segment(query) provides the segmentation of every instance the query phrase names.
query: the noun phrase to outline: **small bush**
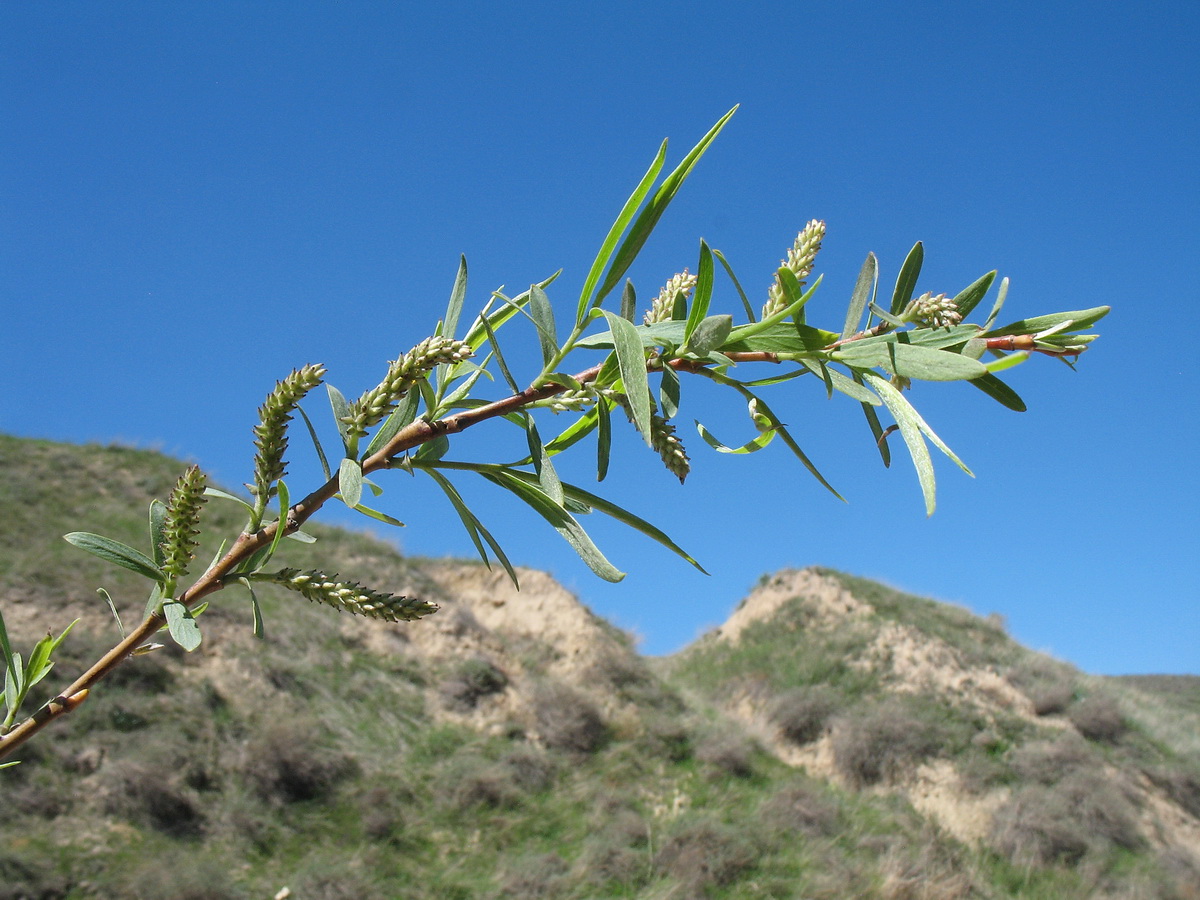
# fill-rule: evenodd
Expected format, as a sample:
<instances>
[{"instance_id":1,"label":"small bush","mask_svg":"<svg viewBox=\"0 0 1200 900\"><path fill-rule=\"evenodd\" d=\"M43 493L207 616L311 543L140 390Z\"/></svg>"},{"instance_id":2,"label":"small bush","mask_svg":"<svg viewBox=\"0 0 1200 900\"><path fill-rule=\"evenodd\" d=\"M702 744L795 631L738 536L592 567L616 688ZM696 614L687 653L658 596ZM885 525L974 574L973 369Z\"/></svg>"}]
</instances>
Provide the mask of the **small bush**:
<instances>
[{"instance_id":1,"label":"small bush","mask_svg":"<svg viewBox=\"0 0 1200 900\"><path fill-rule=\"evenodd\" d=\"M1143 846L1144 840L1138 827L1136 811L1123 793L1100 773L1079 771L1070 774L1053 786L1033 785L1020 789L996 814L991 825L991 843L1002 853L1020 865L1077 864L1088 852L1101 852L1113 847L1136 851Z\"/></svg>"},{"instance_id":2,"label":"small bush","mask_svg":"<svg viewBox=\"0 0 1200 900\"><path fill-rule=\"evenodd\" d=\"M943 731L935 721L915 715L899 700L890 700L857 716L839 719L833 726L832 747L836 768L853 784L865 786L892 779L905 767L919 762L937 752L943 744Z\"/></svg>"},{"instance_id":3,"label":"small bush","mask_svg":"<svg viewBox=\"0 0 1200 900\"><path fill-rule=\"evenodd\" d=\"M460 663L454 671L442 684L440 688L441 696L448 707L462 711L467 711L474 708L482 698L502 692L508 686L508 678L500 669L482 657L472 657Z\"/></svg>"},{"instance_id":4,"label":"small bush","mask_svg":"<svg viewBox=\"0 0 1200 900\"><path fill-rule=\"evenodd\" d=\"M608 729L599 712L589 699L564 684L543 685L535 694L535 715L538 732L545 745L551 748L581 754L592 754L605 743L608 737Z\"/></svg>"},{"instance_id":5,"label":"small bush","mask_svg":"<svg viewBox=\"0 0 1200 900\"><path fill-rule=\"evenodd\" d=\"M190 795L171 781L170 770L121 760L102 771L102 807L106 813L124 818L175 838L196 838L204 831L205 817Z\"/></svg>"},{"instance_id":6,"label":"small bush","mask_svg":"<svg viewBox=\"0 0 1200 900\"><path fill-rule=\"evenodd\" d=\"M1111 697L1100 695L1092 695L1070 707L1067 713L1068 718L1079 732L1087 739L1099 742L1114 743L1128 730L1128 724L1116 703Z\"/></svg>"},{"instance_id":7,"label":"small bush","mask_svg":"<svg viewBox=\"0 0 1200 900\"><path fill-rule=\"evenodd\" d=\"M644 725L644 729L638 740L638 746L647 756L666 759L678 763L691 758L693 754L693 737L690 729L676 717L651 713Z\"/></svg>"},{"instance_id":8,"label":"small bush","mask_svg":"<svg viewBox=\"0 0 1200 900\"><path fill-rule=\"evenodd\" d=\"M780 730L785 739L797 745L807 744L820 737L831 715L836 710L836 698L832 692L822 686L814 686L787 691L778 697L771 707L770 719Z\"/></svg>"},{"instance_id":9,"label":"small bush","mask_svg":"<svg viewBox=\"0 0 1200 900\"><path fill-rule=\"evenodd\" d=\"M1052 715L1064 712L1073 700L1076 692L1074 680L1067 667L1047 659L1036 658L1009 671L1007 679L1030 699L1036 714L1040 716Z\"/></svg>"},{"instance_id":10,"label":"small bush","mask_svg":"<svg viewBox=\"0 0 1200 900\"><path fill-rule=\"evenodd\" d=\"M546 853L522 859L514 866L514 870L503 879L497 898L535 898L563 896L569 866L555 853Z\"/></svg>"},{"instance_id":11,"label":"small bush","mask_svg":"<svg viewBox=\"0 0 1200 900\"><path fill-rule=\"evenodd\" d=\"M314 721L279 720L270 725L246 747L241 771L263 799L291 803L320 799L329 795L337 784L357 771L357 767L349 757L334 753L315 744L320 730Z\"/></svg>"},{"instance_id":12,"label":"small bush","mask_svg":"<svg viewBox=\"0 0 1200 900\"><path fill-rule=\"evenodd\" d=\"M756 749L754 743L744 735L727 730L706 734L701 740L695 751L696 759L723 774L741 778L749 778L754 774L753 759Z\"/></svg>"},{"instance_id":13,"label":"small bush","mask_svg":"<svg viewBox=\"0 0 1200 900\"><path fill-rule=\"evenodd\" d=\"M755 866L759 855L756 847L742 832L720 823L702 820L686 824L668 837L655 859L656 866L677 879L694 894L707 895L711 888L727 885Z\"/></svg>"},{"instance_id":14,"label":"small bush","mask_svg":"<svg viewBox=\"0 0 1200 900\"><path fill-rule=\"evenodd\" d=\"M545 753L529 747L518 747L502 757L502 764L510 772L515 783L523 790L530 793L536 793L547 789L553 782L557 769L556 762Z\"/></svg>"},{"instance_id":15,"label":"small bush","mask_svg":"<svg viewBox=\"0 0 1200 900\"><path fill-rule=\"evenodd\" d=\"M234 900L249 897L233 885L226 866L216 861L184 851L151 858L129 873L120 895L129 900Z\"/></svg>"},{"instance_id":16,"label":"small bush","mask_svg":"<svg viewBox=\"0 0 1200 900\"><path fill-rule=\"evenodd\" d=\"M805 780L788 783L766 800L761 809L762 817L770 826L773 833L808 835L812 837L826 837L835 835L841 830L842 818L839 807L828 795L817 786Z\"/></svg>"},{"instance_id":17,"label":"small bush","mask_svg":"<svg viewBox=\"0 0 1200 900\"><path fill-rule=\"evenodd\" d=\"M1038 741L1027 744L1017 749L1012 755L1012 768L1022 780L1031 781L1044 786L1050 786L1079 771L1097 769L1100 763L1093 751L1074 734L1065 734L1054 741Z\"/></svg>"}]
</instances>

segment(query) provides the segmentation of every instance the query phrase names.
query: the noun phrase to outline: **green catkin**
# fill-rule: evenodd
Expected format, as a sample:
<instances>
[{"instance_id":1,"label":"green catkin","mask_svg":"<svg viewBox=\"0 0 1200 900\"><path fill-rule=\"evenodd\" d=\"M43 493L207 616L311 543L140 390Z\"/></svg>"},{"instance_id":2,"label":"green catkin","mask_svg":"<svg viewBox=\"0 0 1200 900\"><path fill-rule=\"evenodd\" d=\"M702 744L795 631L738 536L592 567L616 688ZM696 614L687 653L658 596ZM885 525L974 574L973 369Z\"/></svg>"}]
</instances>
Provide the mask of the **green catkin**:
<instances>
[{"instance_id":1,"label":"green catkin","mask_svg":"<svg viewBox=\"0 0 1200 900\"><path fill-rule=\"evenodd\" d=\"M794 274L802 290L811 271L825 235L826 227L825 222L813 219L799 233L785 260L781 261L781 267L787 268ZM762 317L765 318L781 310L787 305L786 296L777 278L770 288L767 301L762 308Z\"/></svg>"},{"instance_id":2,"label":"green catkin","mask_svg":"<svg viewBox=\"0 0 1200 900\"><path fill-rule=\"evenodd\" d=\"M681 294L686 298L691 294L697 282L697 276L691 274L685 269L680 273L675 275L664 285L646 313L643 320L645 324L652 324L671 320L677 297Z\"/></svg>"},{"instance_id":3,"label":"green catkin","mask_svg":"<svg viewBox=\"0 0 1200 900\"><path fill-rule=\"evenodd\" d=\"M651 446L659 455L667 469L683 483L690 472L690 460L681 441L676 434L674 426L656 411L651 412ZM621 405L630 421L634 420L627 395L615 391L605 390L602 394Z\"/></svg>"},{"instance_id":4,"label":"green catkin","mask_svg":"<svg viewBox=\"0 0 1200 900\"><path fill-rule=\"evenodd\" d=\"M284 458L288 443L287 425L300 401L307 392L319 384L326 370L323 366L310 364L296 370L279 382L260 408L260 424L254 427L256 449L254 485L250 488L255 496L265 499L269 496L273 485L287 473Z\"/></svg>"},{"instance_id":5,"label":"green catkin","mask_svg":"<svg viewBox=\"0 0 1200 900\"><path fill-rule=\"evenodd\" d=\"M200 513L205 500L206 477L197 466L193 465L180 477L167 501L163 525L163 539L161 544L164 560L162 568L172 582L187 575L188 564L193 557L198 543Z\"/></svg>"},{"instance_id":6,"label":"green catkin","mask_svg":"<svg viewBox=\"0 0 1200 900\"><path fill-rule=\"evenodd\" d=\"M377 592L353 582L339 581L337 575L327 575L319 571L303 571L293 568L287 568L275 573L263 573L254 576L255 580L268 581L300 594L311 601L328 605L340 611L344 610L353 614L389 621L409 621L429 615L439 610L437 605L420 599Z\"/></svg>"},{"instance_id":7,"label":"green catkin","mask_svg":"<svg viewBox=\"0 0 1200 900\"><path fill-rule=\"evenodd\" d=\"M387 375L377 387L366 392L350 405L350 413L344 420L351 437L360 437L392 411L412 386L438 365L462 361L473 355L473 350L465 342L438 336L426 339L391 363Z\"/></svg>"}]
</instances>

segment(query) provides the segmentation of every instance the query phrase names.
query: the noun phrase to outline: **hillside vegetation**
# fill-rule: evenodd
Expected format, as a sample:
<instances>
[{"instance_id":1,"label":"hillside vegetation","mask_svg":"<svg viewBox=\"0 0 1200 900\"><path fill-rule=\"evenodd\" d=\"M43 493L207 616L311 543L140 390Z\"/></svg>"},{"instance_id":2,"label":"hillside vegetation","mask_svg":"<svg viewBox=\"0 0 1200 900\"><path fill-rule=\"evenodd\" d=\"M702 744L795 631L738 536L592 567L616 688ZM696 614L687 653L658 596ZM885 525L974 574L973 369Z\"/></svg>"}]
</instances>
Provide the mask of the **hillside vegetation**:
<instances>
[{"instance_id":1,"label":"hillside vegetation","mask_svg":"<svg viewBox=\"0 0 1200 900\"><path fill-rule=\"evenodd\" d=\"M1095 678L1015 644L997 621L835 572L813 568L767 575L724 625L672 658L648 659L546 574L522 569L519 594L501 573L464 561L409 559L370 536L314 526L317 546L289 545L283 565L320 565L387 591L425 597L443 606L434 617L399 625L356 619L263 589L266 641L252 637L249 603L228 589L200 619L205 642L191 655L169 647L124 664L65 722L26 745L22 765L0 772L0 899L431 898L932 898L1200 898L1200 678ZM0 607L17 644L81 616L47 689L70 677L115 641L117 630L95 588L109 589L128 625L145 603L143 586L62 542L63 532L84 528L141 545L149 498L165 496L183 466L158 454L118 447L78 447L0 436ZM237 507L213 502L204 513L238 528Z\"/></svg>"}]
</instances>

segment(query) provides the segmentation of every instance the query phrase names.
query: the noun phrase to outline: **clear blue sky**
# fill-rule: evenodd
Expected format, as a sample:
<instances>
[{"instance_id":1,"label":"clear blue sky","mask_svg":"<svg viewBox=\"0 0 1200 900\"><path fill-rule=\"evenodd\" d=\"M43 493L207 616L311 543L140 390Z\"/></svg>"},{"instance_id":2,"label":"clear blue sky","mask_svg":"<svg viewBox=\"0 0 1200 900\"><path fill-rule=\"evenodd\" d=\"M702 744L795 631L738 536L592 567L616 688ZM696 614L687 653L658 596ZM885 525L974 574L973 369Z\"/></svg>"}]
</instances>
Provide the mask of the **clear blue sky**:
<instances>
[{"instance_id":1,"label":"clear blue sky","mask_svg":"<svg viewBox=\"0 0 1200 900\"><path fill-rule=\"evenodd\" d=\"M696 467L684 489L626 436L604 490L665 528L714 573L707 579L636 533L597 526L595 538L629 577L616 587L594 579L553 532L485 483L460 483L516 562L550 569L598 612L641 635L646 652L670 652L724 619L760 574L786 566L829 565L1006 618L1015 637L1096 673L1200 672L1195 381L1188 331L1195 323L1200 6L1194 3L544 3L127 2L4 4L0 11L0 291L8 385L0 397L0 429L22 435L152 446L194 460L229 486L250 479L255 410L276 379L306 361L327 363L330 381L352 396L377 382L386 361L426 336L444 309L460 252L469 259L473 308L503 284L513 293L563 267L550 298L570 309L597 245L663 137L670 137L672 164L735 102L742 107L670 210L632 275L643 299L695 257L700 236L724 252L757 297L801 224L822 217L830 228L809 320L838 330L861 259L873 249L889 286L911 243L924 240L927 262L920 288L953 293L993 267L1013 280L1007 307L1013 316L1112 304L1101 338L1075 371L1039 358L1011 375L1031 411L1011 414L965 384L918 387L911 399L978 475L971 479L939 460L939 511L927 521L908 459L882 469L855 403L825 396L808 378L784 386L774 404L849 503L834 500L779 446L747 459L708 453L689 423L696 416L733 442L747 421L685 389L681 428ZM390 536L414 555L470 554L470 545L445 501L422 481L394 474L380 503L410 526ZM301 434L294 442L293 489L314 472ZM534 374L527 336L512 349L519 379ZM588 485L591 448L566 473ZM738 308L723 282L714 304Z\"/></svg>"}]
</instances>

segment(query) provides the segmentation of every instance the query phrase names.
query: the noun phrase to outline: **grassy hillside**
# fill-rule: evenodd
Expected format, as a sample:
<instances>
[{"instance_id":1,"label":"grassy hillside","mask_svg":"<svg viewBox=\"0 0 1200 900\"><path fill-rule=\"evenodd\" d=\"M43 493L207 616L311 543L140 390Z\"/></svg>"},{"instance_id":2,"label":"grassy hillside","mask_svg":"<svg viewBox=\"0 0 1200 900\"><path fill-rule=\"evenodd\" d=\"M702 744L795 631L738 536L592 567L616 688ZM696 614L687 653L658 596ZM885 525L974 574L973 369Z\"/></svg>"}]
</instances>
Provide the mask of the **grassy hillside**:
<instances>
[{"instance_id":1,"label":"grassy hillside","mask_svg":"<svg viewBox=\"0 0 1200 900\"><path fill-rule=\"evenodd\" d=\"M368 536L315 527L317 546L289 545L285 565L320 564L387 591L425 596L443 606L435 616L405 626L363 621L263 590L267 640L252 638L248 603L228 590L201 619L205 643L192 655L168 648L130 662L100 686L78 712L28 745L22 765L0 772L0 898L175 898L362 898L741 898L1196 897L1200 874L1200 716L1187 686L1092 678L1019 647L993 621L835 573L812 570L768 576L726 626L670 660L643 660L627 639L539 572L522 572L522 593L476 563L406 559ZM117 630L94 588L107 587L127 621L138 618L145 588L61 541L64 531L86 528L140 545L148 499L164 496L183 466L154 453L111 447L72 447L0 436L0 609L22 645L80 615L52 684L68 678L115 640ZM210 502L205 515L237 529L236 506Z\"/></svg>"}]
</instances>

